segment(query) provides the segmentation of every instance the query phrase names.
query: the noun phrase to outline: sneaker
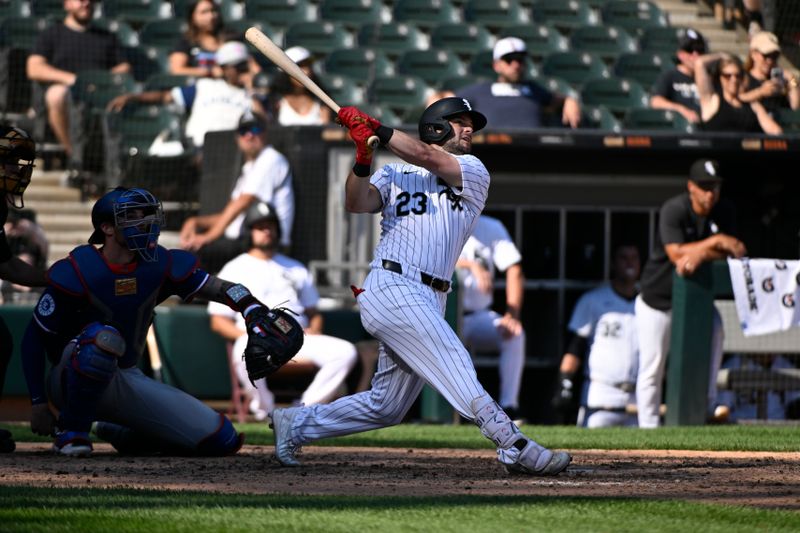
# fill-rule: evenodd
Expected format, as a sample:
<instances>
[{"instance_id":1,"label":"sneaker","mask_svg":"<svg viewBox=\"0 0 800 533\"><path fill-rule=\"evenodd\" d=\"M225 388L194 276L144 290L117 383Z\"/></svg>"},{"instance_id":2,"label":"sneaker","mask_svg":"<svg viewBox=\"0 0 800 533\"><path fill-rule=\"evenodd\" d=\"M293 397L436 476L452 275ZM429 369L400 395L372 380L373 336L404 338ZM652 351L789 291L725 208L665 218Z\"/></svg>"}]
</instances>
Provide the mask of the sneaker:
<instances>
[{"instance_id":1,"label":"sneaker","mask_svg":"<svg viewBox=\"0 0 800 533\"><path fill-rule=\"evenodd\" d=\"M293 441L291 437L291 427L295 414L299 411L300 407L290 407L292 408L274 409L271 414L271 422L270 427L274 429L275 447L275 454L279 462L284 466L300 466L300 462L296 459L295 455L300 451L301 446Z\"/></svg>"},{"instance_id":2,"label":"sneaker","mask_svg":"<svg viewBox=\"0 0 800 533\"><path fill-rule=\"evenodd\" d=\"M554 476L565 470L572 460L571 454L561 451L553 451L542 448L533 441L529 441L525 447L520 453L515 463L506 465L507 471L513 474L522 474L538 476Z\"/></svg>"},{"instance_id":3,"label":"sneaker","mask_svg":"<svg viewBox=\"0 0 800 533\"><path fill-rule=\"evenodd\" d=\"M58 454L75 457L86 457L92 454L93 447L88 432L72 431L58 431L52 448L53 452Z\"/></svg>"}]
</instances>

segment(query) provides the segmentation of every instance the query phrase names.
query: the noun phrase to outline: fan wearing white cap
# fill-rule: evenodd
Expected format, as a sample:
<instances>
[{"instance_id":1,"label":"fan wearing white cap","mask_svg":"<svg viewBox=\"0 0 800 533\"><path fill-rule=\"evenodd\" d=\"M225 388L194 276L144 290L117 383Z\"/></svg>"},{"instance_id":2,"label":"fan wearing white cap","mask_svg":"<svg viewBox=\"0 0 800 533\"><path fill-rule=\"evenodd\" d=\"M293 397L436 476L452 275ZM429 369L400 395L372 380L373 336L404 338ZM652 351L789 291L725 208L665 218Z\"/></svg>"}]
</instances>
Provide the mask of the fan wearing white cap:
<instances>
[{"instance_id":1,"label":"fan wearing white cap","mask_svg":"<svg viewBox=\"0 0 800 533\"><path fill-rule=\"evenodd\" d=\"M216 63L222 70L222 78L217 79L207 78L199 79L195 84L177 87L164 91L150 91L136 94L132 93L118 96L109 103L109 110L118 111L131 102L163 104L174 103L184 113L188 115L186 126L186 134L199 149L203 146L205 134L213 131L236 130L241 117L248 113L264 113L262 106L252 93L252 74L247 47L240 41L230 41L223 44L216 52Z\"/></svg>"},{"instance_id":2,"label":"fan wearing white cap","mask_svg":"<svg viewBox=\"0 0 800 533\"><path fill-rule=\"evenodd\" d=\"M742 101L748 103L755 101L760 101L767 111L774 116L775 111L782 109L800 109L800 85L796 73L785 72L779 65L781 50L777 36L771 32L763 31L752 36L749 45L749 52L745 65L746 76L745 81L745 89L740 96Z\"/></svg>"},{"instance_id":3,"label":"fan wearing white cap","mask_svg":"<svg viewBox=\"0 0 800 533\"><path fill-rule=\"evenodd\" d=\"M493 50L493 68L497 75L496 82L485 81L465 87L458 92L457 96L465 98L486 115L489 125L493 128L538 128L548 126L545 114L561 111L560 122L566 126L577 129L581 118L580 104L575 97L553 92L534 81L525 79L527 66L527 48L524 41L515 37L507 37L497 41Z\"/></svg>"},{"instance_id":4,"label":"fan wearing white cap","mask_svg":"<svg viewBox=\"0 0 800 533\"><path fill-rule=\"evenodd\" d=\"M320 100L300 83L281 70L273 81L270 93L270 109L272 117L280 124L285 126L296 125L324 125L332 120L330 109L321 104ZM299 66L304 73L318 85L323 86L312 69L314 58L309 50L301 46L294 46L285 50L286 55Z\"/></svg>"}]
</instances>

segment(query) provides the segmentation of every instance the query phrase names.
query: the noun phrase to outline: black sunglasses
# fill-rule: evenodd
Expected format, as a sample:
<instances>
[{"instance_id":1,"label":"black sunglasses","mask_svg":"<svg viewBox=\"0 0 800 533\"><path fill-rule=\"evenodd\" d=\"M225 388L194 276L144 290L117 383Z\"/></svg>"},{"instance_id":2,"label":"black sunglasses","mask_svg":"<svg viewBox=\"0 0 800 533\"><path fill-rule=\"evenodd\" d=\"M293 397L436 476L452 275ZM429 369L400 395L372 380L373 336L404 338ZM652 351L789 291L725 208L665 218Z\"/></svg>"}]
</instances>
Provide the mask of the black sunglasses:
<instances>
[{"instance_id":1,"label":"black sunglasses","mask_svg":"<svg viewBox=\"0 0 800 533\"><path fill-rule=\"evenodd\" d=\"M525 62L527 56L523 53L511 53L513 54L508 54L501 57L503 61L509 64L513 62L513 61L517 61L521 63Z\"/></svg>"},{"instance_id":2,"label":"black sunglasses","mask_svg":"<svg viewBox=\"0 0 800 533\"><path fill-rule=\"evenodd\" d=\"M259 125L251 125L239 127L237 131L240 136L244 136L248 133L255 135L259 135L264 131L264 127Z\"/></svg>"}]
</instances>

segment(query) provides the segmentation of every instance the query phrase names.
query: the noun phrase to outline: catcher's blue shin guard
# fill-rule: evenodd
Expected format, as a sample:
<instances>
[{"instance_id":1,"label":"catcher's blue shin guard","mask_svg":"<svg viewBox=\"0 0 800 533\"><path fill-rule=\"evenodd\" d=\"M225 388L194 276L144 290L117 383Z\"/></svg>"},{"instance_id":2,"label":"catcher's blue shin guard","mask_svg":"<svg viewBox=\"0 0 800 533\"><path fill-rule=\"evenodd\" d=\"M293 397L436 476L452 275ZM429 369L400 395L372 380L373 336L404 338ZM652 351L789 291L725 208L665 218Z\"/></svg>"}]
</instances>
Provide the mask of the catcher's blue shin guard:
<instances>
[{"instance_id":1,"label":"catcher's blue shin guard","mask_svg":"<svg viewBox=\"0 0 800 533\"><path fill-rule=\"evenodd\" d=\"M125 352L125 341L115 328L99 323L92 323L84 329L78 337L69 361L64 370L64 407L61 411L58 423L59 429L83 432L88 432L95 417L97 402L117 371L118 358Z\"/></svg>"},{"instance_id":2,"label":"catcher's blue shin guard","mask_svg":"<svg viewBox=\"0 0 800 533\"><path fill-rule=\"evenodd\" d=\"M238 434L229 419L220 413L221 424L215 432L204 439L198 445L195 455L204 456L216 456L233 455L240 449L244 442L244 434Z\"/></svg>"}]
</instances>

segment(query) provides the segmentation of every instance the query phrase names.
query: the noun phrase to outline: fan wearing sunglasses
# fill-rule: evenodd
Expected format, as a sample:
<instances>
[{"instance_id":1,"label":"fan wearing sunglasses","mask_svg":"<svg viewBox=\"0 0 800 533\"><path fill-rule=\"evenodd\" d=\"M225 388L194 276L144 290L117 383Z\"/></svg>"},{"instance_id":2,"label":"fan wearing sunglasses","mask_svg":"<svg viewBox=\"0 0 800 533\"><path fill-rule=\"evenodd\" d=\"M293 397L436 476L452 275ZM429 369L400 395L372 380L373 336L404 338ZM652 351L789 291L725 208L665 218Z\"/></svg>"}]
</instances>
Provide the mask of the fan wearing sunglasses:
<instances>
[{"instance_id":1,"label":"fan wearing sunglasses","mask_svg":"<svg viewBox=\"0 0 800 533\"><path fill-rule=\"evenodd\" d=\"M769 113L774 116L774 112L780 109L800 109L800 84L795 74L784 71L779 65L781 50L777 36L770 32L763 31L758 33L751 38L749 46L749 52L745 65L746 76L744 85L745 89L741 96L742 101L747 102L757 101L763 104Z\"/></svg>"}]
</instances>

